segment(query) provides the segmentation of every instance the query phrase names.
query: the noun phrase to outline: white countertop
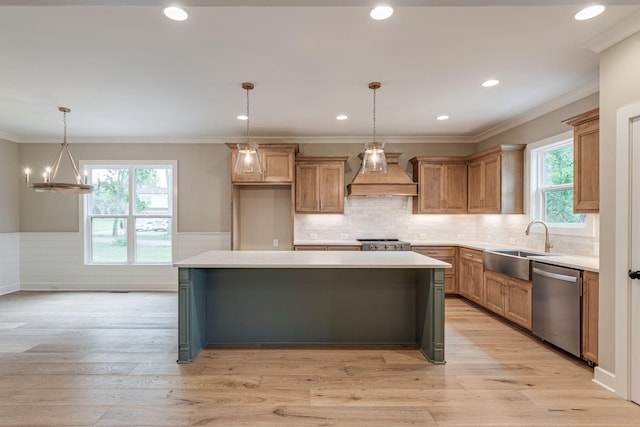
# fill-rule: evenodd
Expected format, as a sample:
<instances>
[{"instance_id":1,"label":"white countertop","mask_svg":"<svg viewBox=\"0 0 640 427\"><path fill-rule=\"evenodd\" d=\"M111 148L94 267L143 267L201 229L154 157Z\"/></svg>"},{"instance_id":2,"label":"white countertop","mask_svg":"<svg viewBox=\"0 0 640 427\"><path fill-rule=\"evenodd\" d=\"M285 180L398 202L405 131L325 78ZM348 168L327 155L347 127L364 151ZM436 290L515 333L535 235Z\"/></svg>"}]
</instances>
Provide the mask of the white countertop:
<instances>
[{"instance_id":1,"label":"white countertop","mask_svg":"<svg viewBox=\"0 0 640 427\"><path fill-rule=\"evenodd\" d=\"M533 260L544 262L555 265L595 272L599 272L599 258L593 257L579 256L567 254L559 254L553 253L553 255L537 257L529 257ZM444 240L410 240L411 246L456 246L479 250L512 249L517 249L526 251L543 252L528 248L478 241ZM329 241L321 240L299 240L294 243L297 245L330 245L334 246L343 245L361 245L357 240L333 240Z\"/></svg>"},{"instance_id":2,"label":"white countertop","mask_svg":"<svg viewBox=\"0 0 640 427\"><path fill-rule=\"evenodd\" d=\"M190 258L174 263L174 267L203 268L400 268L451 268L450 264L411 251L383 252L353 251L208 251Z\"/></svg>"}]
</instances>

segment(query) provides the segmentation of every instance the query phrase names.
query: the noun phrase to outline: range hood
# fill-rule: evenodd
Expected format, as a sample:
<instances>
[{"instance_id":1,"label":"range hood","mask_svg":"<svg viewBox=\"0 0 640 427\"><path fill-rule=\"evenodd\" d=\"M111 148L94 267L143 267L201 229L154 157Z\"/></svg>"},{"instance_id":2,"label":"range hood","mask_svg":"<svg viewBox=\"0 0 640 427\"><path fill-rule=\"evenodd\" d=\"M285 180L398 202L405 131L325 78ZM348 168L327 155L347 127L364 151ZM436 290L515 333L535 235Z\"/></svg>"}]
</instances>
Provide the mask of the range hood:
<instances>
[{"instance_id":1,"label":"range hood","mask_svg":"<svg viewBox=\"0 0 640 427\"><path fill-rule=\"evenodd\" d=\"M390 195L405 196L417 196L417 185L401 167L398 163L398 159L401 153L385 153L388 169L387 173L367 173L363 174L359 170L353 180L347 187L349 196ZM358 157L363 158L362 152Z\"/></svg>"}]
</instances>

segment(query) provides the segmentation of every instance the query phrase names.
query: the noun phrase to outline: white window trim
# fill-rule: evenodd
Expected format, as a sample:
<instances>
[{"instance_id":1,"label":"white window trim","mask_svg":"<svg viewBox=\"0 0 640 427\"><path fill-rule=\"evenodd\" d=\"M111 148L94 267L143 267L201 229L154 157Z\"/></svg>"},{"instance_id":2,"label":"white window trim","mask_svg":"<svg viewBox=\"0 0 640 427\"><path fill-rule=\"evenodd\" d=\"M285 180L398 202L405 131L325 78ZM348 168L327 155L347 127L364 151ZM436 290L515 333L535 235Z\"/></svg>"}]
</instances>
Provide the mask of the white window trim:
<instances>
[{"instance_id":1,"label":"white window trim","mask_svg":"<svg viewBox=\"0 0 640 427\"><path fill-rule=\"evenodd\" d=\"M177 247L176 241L178 218L178 162L173 160L80 160L78 165L80 170L84 170L89 166L113 166L111 167L122 166L126 167L135 166L171 166L173 170L172 212L171 231L172 259L171 263L95 263L91 262L90 226L88 221L89 195L83 195L79 210L79 227L83 244L83 256L85 265L94 266L112 266L125 267L129 266L133 267L144 266L164 266L171 265L177 258ZM128 247L128 251L133 250L132 247ZM128 215L123 215L123 217L128 217Z\"/></svg>"},{"instance_id":2,"label":"white window trim","mask_svg":"<svg viewBox=\"0 0 640 427\"><path fill-rule=\"evenodd\" d=\"M537 183L537 179L540 172L538 169L539 162L534 158L534 153L539 149L544 147L563 143L573 139L573 132L571 130L527 145L525 151L525 193L529 195L525 200L525 211L529 216L531 220L540 219L540 212L534 212L536 195L534 183ZM586 224L565 225L561 226L554 224L548 224L551 233L558 235L589 237L595 237L595 214L586 214ZM532 227L531 232L535 234L541 234L545 232L544 227ZM536 164L536 168L532 168L532 164Z\"/></svg>"}]
</instances>

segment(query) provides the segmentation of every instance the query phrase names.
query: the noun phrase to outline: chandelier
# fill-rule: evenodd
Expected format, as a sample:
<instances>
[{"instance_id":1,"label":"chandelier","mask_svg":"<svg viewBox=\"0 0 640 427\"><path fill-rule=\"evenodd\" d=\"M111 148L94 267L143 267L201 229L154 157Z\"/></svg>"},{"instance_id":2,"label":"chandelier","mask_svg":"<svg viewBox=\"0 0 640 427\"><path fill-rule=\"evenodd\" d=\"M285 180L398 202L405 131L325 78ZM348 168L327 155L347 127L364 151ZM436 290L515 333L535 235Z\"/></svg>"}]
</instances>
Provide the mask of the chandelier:
<instances>
[{"instance_id":1,"label":"chandelier","mask_svg":"<svg viewBox=\"0 0 640 427\"><path fill-rule=\"evenodd\" d=\"M249 91L253 89L255 84L247 82L242 83L242 88L246 90L246 143L236 145L238 150L234 170L235 174L261 174L262 170L259 158L257 145L250 143L250 126L249 103Z\"/></svg>"},{"instance_id":2,"label":"chandelier","mask_svg":"<svg viewBox=\"0 0 640 427\"><path fill-rule=\"evenodd\" d=\"M59 107L58 110L63 113L64 133L63 141L57 157L52 166L47 166L43 175L43 182L35 183L30 183L30 178L31 170L27 168L25 171L26 175L26 182L27 186L37 192L61 193L76 194L89 194L94 190L93 186L87 184L87 173L84 174L84 181L79 171L70 150L67 141L67 123L66 116L71 110L66 107ZM74 171L75 183L70 183L56 182L56 178L62 158L65 152Z\"/></svg>"},{"instance_id":3,"label":"chandelier","mask_svg":"<svg viewBox=\"0 0 640 427\"><path fill-rule=\"evenodd\" d=\"M376 173L387 173L387 164L384 149L384 143L376 141L376 90L381 87L381 82L371 82L368 87L373 90L373 133L372 142L366 143L365 148L361 171L363 173L375 172Z\"/></svg>"}]
</instances>

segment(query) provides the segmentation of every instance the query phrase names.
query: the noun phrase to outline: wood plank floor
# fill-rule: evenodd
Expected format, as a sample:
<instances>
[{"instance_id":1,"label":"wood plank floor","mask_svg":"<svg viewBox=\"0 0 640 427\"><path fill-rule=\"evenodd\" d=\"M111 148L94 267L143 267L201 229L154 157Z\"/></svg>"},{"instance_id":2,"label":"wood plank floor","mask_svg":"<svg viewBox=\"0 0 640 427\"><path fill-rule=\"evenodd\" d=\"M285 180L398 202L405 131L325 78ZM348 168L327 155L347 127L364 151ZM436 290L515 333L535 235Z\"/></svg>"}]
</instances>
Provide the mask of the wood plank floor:
<instances>
[{"instance_id":1,"label":"wood plank floor","mask_svg":"<svg viewBox=\"0 0 640 427\"><path fill-rule=\"evenodd\" d=\"M193 365L177 365L177 295L173 293L43 293L21 292L0 297L0 426L48 426L386 426L640 426L640 407L621 399L592 383L593 373L586 365L571 359L459 299L446 300L446 366L437 366L426 362L415 348L398 346L329 346L315 347L253 346L206 349Z\"/></svg>"}]
</instances>

